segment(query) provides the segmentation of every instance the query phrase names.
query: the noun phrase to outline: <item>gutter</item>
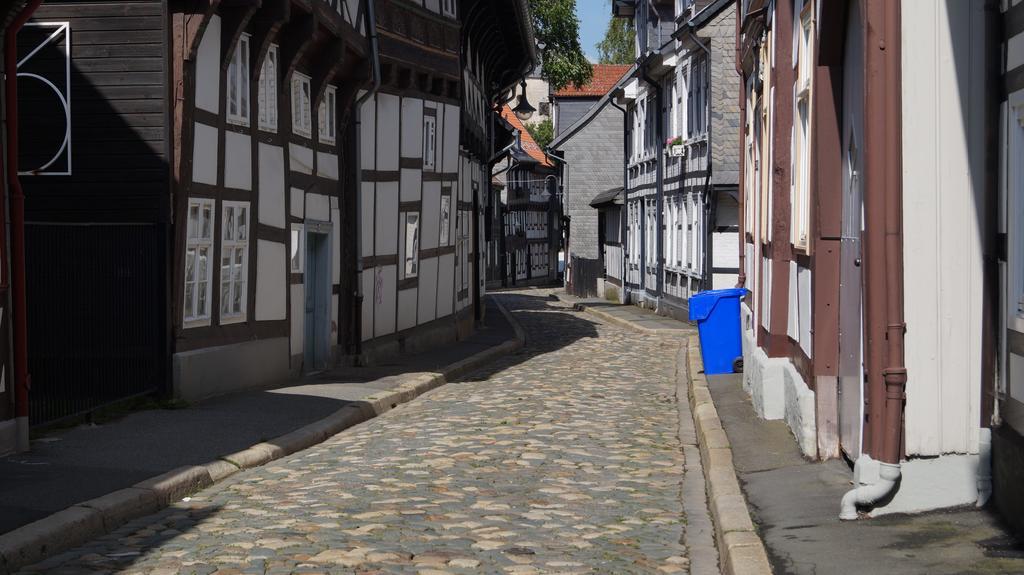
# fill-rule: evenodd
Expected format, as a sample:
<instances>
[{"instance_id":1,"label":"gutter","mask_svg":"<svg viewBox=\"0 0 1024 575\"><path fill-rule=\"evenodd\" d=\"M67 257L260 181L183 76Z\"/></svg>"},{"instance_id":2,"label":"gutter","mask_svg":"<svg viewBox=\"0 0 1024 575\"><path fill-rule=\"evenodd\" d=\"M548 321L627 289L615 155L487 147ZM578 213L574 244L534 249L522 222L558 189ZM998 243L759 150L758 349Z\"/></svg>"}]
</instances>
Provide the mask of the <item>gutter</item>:
<instances>
[{"instance_id":1,"label":"gutter","mask_svg":"<svg viewBox=\"0 0 1024 575\"><path fill-rule=\"evenodd\" d=\"M740 59L740 17L742 5L742 0L736 0L735 7L737 16L735 20L735 39L734 62L735 68L740 80L740 87L738 99L740 131L739 144L740 157L738 164L738 219L739 251L738 258L739 265L736 288L744 288L746 281L746 198L747 190L745 178L746 149L747 111L746 83Z\"/></svg>"},{"instance_id":2,"label":"gutter","mask_svg":"<svg viewBox=\"0 0 1024 575\"><path fill-rule=\"evenodd\" d=\"M15 386L15 410L18 450L29 449L29 394L31 386L31 377L28 371L27 334L27 301L26 297L24 193L18 176L19 144L17 85L17 34L43 0L30 0L5 31L4 71L6 78L5 92L7 125L7 182L10 195L11 241L11 273Z\"/></svg>"},{"instance_id":3,"label":"gutter","mask_svg":"<svg viewBox=\"0 0 1024 575\"><path fill-rule=\"evenodd\" d=\"M368 20L367 26L370 49L372 84L371 88L358 98L355 104L355 156L354 160L356 167L355 213L357 218L362 212L362 187L363 181L362 156L362 105L377 94L381 86L381 75L379 43L376 21L375 0L365 0ZM354 335L356 354L357 358L362 355L362 308L365 295L363 291L363 283L360 278L356 283L356 293L353 302L353 315L356 327ZM356 233L356 273L358 278L364 272L362 258L362 233Z\"/></svg>"}]
</instances>

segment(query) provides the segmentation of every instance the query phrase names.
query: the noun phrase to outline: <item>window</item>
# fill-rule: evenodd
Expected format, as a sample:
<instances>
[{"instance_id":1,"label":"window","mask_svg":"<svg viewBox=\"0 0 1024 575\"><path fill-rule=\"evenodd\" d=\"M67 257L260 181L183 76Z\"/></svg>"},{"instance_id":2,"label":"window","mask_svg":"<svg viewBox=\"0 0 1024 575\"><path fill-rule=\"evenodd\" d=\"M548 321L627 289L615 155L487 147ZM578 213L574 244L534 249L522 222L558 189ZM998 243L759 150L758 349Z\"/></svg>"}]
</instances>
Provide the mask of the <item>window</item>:
<instances>
[{"instance_id":1,"label":"window","mask_svg":"<svg viewBox=\"0 0 1024 575\"><path fill-rule=\"evenodd\" d=\"M291 90L292 102L291 108L292 112L292 128L294 133L308 138L311 137L311 88L310 77L295 71L291 84L292 86Z\"/></svg>"},{"instance_id":2,"label":"window","mask_svg":"<svg viewBox=\"0 0 1024 575\"><path fill-rule=\"evenodd\" d=\"M258 89L258 126L262 130L276 133L278 122L278 73L279 49L277 45L271 45L263 62L260 73Z\"/></svg>"},{"instance_id":3,"label":"window","mask_svg":"<svg viewBox=\"0 0 1024 575\"><path fill-rule=\"evenodd\" d=\"M403 278L415 278L418 274L419 252L419 213L415 212L408 212L403 215L404 224L403 233L404 238L403 245Z\"/></svg>"},{"instance_id":4,"label":"window","mask_svg":"<svg viewBox=\"0 0 1024 575\"><path fill-rule=\"evenodd\" d=\"M196 199L189 200L184 281L185 281L183 318L187 328L189 323L207 322L210 317L210 279L212 274L213 220L214 203L212 199Z\"/></svg>"},{"instance_id":5,"label":"window","mask_svg":"<svg viewBox=\"0 0 1024 575\"><path fill-rule=\"evenodd\" d=\"M223 202L222 215L221 274L220 278L221 288L220 308L222 323L226 320L244 320L246 313L246 303L248 240L248 202Z\"/></svg>"},{"instance_id":6,"label":"window","mask_svg":"<svg viewBox=\"0 0 1024 575\"><path fill-rule=\"evenodd\" d=\"M305 257L304 242L305 237L303 224L292 224L290 232L290 271L293 273L303 273L304 269L304 261Z\"/></svg>"},{"instance_id":7,"label":"window","mask_svg":"<svg viewBox=\"0 0 1024 575\"><path fill-rule=\"evenodd\" d=\"M456 16L456 6L457 0L442 0L442 13L446 16L453 18L457 17Z\"/></svg>"},{"instance_id":8,"label":"window","mask_svg":"<svg viewBox=\"0 0 1024 575\"><path fill-rule=\"evenodd\" d=\"M807 249L809 244L810 212L810 121L812 57L811 52L811 3L807 2L800 17L798 35L796 83L794 87L796 114L794 125L794 151L792 171L791 197L792 215L792 242L797 248Z\"/></svg>"},{"instance_id":9,"label":"window","mask_svg":"<svg viewBox=\"0 0 1024 575\"><path fill-rule=\"evenodd\" d=\"M689 69L689 77L687 97L687 135L691 138L702 136L707 132L707 94L706 59L702 57L692 59Z\"/></svg>"},{"instance_id":10,"label":"window","mask_svg":"<svg viewBox=\"0 0 1024 575\"><path fill-rule=\"evenodd\" d=\"M250 113L249 98L250 94L249 61L250 39L249 34L242 34L228 67L227 92L227 121L233 124L248 126L250 121Z\"/></svg>"},{"instance_id":11,"label":"window","mask_svg":"<svg viewBox=\"0 0 1024 575\"><path fill-rule=\"evenodd\" d=\"M440 217L440 229L439 246L446 246L449 244L450 222L451 202L452 198L449 192L441 196Z\"/></svg>"},{"instance_id":12,"label":"window","mask_svg":"<svg viewBox=\"0 0 1024 575\"><path fill-rule=\"evenodd\" d=\"M646 101L645 108L645 125L644 130L645 154L650 155L654 153L656 146L656 124L658 112L656 108L656 98L652 96Z\"/></svg>"},{"instance_id":13,"label":"window","mask_svg":"<svg viewBox=\"0 0 1024 575\"><path fill-rule=\"evenodd\" d=\"M336 98L337 90L335 86L328 85L325 90L320 102L318 112L318 128L319 140L321 143L333 145L336 141Z\"/></svg>"},{"instance_id":14,"label":"window","mask_svg":"<svg viewBox=\"0 0 1024 575\"><path fill-rule=\"evenodd\" d=\"M436 147L436 116L423 115L423 165L424 169L433 171L435 169Z\"/></svg>"}]
</instances>

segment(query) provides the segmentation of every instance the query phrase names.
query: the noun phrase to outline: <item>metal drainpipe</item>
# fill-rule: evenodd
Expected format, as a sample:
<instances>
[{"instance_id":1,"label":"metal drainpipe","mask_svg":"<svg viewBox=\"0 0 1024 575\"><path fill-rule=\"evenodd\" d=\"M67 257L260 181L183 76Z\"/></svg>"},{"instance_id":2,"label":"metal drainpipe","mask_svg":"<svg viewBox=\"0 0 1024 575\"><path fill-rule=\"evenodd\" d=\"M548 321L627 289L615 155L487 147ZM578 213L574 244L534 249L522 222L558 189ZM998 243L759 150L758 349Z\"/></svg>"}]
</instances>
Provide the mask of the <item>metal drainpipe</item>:
<instances>
[{"instance_id":1,"label":"metal drainpipe","mask_svg":"<svg viewBox=\"0 0 1024 575\"><path fill-rule=\"evenodd\" d=\"M355 218L361 218L363 171L361 162L362 156L362 105L379 91L381 84L379 49L379 41L376 24L375 0L365 0L367 9L367 28L370 46L371 70L373 83L370 89L357 99L355 106L355 149L354 160L357 172L355 193L356 197ZM356 270L357 278L354 302L355 335L356 357L362 356L362 307L364 296L361 275L364 271L362 260L362 233L357 230L356 237Z\"/></svg>"},{"instance_id":2,"label":"metal drainpipe","mask_svg":"<svg viewBox=\"0 0 1024 575\"><path fill-rule=\"evenodd\" d=\"M705 203L703 216L704 220L704 252L702 256L704 263L702 267L702 288L705 290L709 289L713 275L711 271L713 236L711 229L711 224L716 213L717 199L712 197L710 184L713 170L712 146L713 138L713 133L710 110L712 86L711 82L712 76L711 72L712 56L709 48L698 39L693 22L689 21L687 25L691 39L705 53L707 61L704 67L707 97L705 99L705 110L707 125L707 155L706 176L704 186L704 193Z\"/></svg>"},{"instance_id":3,"label":"metal drainpipe","mask_svg":"<svg viewBox=\"0 0 1024 575\"><path fill-rule=\"evenodd\" d=\"M642 68L641 76L644 81L654 88L655 98L655 111L657 115L655 123L655 136L657 144L656 160L656 208L655 221L656 243L655 247L656 257L656 298L655 311L660 310L663 286L663 241L664 237L663 228L664 170L663 158L664 152L663 122L662 103L662 87L648 73L646 69Z\"/></svg>"},{"instance_id":4,"label":"metal drainpipe","mask_svg":"<svg viewBox=\"0 0 1024 575\"><path fill-rule=\"evenodd\" d=\"M28 371L26 297L24 193L18 176L19 142L17 87L17 34L43 0L30 0L5 31L5 59L7 123L7 179L10 196L11 240L11 277L14 337L15 409L18 450L29 449L29 405L28 396L31 385L30 375Z\"/></svg>"},{"instance_id":5,"label":"metal drainpipe","mask_svg":"<svg viewBox=\"0 0 1024 575\"><path fill-rule=\"evenodd\" d=\"M740 21L742 10L742 0L736 0L735 39L734 64L740 79L739 102L740 142L739 140L740 159L738 169L738 203L739 267L736 288L745 288L746 278L746 228L746 202L745 171L746 149L745 145L746 131L746 83L740 59L740 34L741 30Z\"/></svg>"},{"instance_id":6,"label":"metal drainpipe","mask_svg":"<svg viewBox=\"0 0 1024 575\"><path fill-rule=\"evenodd\" d=\"M629 120L628 111L617 103L614 98L610 98L609 103L623 113L623 203L620 209L620 226L619 237L620 249L622 294L620 294L621 304L629 301L628 295L627 278L628 265L626 256L628 241L628 199L627 195L628 185L628 164L629 160L626 156L626 151L629 147L629 132L627 128Z\"/></svg>"}]
</instances>

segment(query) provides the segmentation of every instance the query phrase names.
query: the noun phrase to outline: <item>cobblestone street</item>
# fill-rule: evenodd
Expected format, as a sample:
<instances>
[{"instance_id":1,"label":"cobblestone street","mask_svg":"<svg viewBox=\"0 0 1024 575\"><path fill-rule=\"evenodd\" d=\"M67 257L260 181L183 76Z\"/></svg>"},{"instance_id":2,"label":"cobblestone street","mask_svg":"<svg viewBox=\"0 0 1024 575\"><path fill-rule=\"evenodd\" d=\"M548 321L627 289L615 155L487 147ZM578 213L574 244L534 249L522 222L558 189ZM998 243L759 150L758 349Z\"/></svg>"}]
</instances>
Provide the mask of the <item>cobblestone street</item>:
<instances>
[{"instance_id":1,"label":"cobblestone street","mask_svg":"<svg viewBox=\"0 0 1024 575\"><path fill-rule=\"evenodd\" d=\"M471 573L681 573L690 570L684 541L683 454L679 436L675 370L679 339L634 333L593 319L536 290L497 295L528 333L526 348L465 381L452 383L303 452L235 476L161 512L133 522L107 536L28 569L50 573Z\"/></svg>"}]
</instances>

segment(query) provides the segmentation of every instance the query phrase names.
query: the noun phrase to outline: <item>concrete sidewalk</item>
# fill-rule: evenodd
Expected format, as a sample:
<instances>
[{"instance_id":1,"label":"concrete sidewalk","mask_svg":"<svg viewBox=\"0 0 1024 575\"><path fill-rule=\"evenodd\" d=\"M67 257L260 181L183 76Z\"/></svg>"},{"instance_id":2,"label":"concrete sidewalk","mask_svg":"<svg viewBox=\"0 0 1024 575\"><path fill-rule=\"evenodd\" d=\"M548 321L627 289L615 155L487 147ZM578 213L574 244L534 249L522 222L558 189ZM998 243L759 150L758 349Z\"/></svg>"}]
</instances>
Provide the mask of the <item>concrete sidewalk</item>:
<instances>
[{"instance_id":1,"label":"concrete sidewalk","mask_svg":"<svg viewBox=\"0 0 1024 575\"><path fill-rule=\"evenodd\" d=\"M385 410L414 396L410 381L418 376L416 391L422 393L424 374L432 374L441 383L483 366L486 362L517 347L507 345L521 337L521 329L512 325L491 298L487 298L486 325L468 339L423 354L399 357L386 364L373 367L348 367L290 382L281 388L223 396L180 409L157 409L135 412L113 421L52 432L33 441L30 452L0 458L0 533L5 533L85 501L110 494L162 474L188 466L202 466L240 452L325 420L348 406L364 407L374 401L386 403L377 407ZM349 418L354 425L359 416Z\"/></svg>"},{"instance_id":2,"label":"concrete sidewalk","mask_svg":"<svg viewBox=\"0 0 1024 575\"><path fill-rule=\"evenodd\" d=\"M811 462L804 459L785 422L758 419L747 393L742 388L742 375L707 376L708 386L733 451L733 460L753 517L766 545L775 574L857 574L1024 573L1024 548L1011 536L991 510L968 507L911 515L891 515L849 522L838 520L840 499L851 486L852 472L844 460Z\"/></svg>"}]
</instances>

